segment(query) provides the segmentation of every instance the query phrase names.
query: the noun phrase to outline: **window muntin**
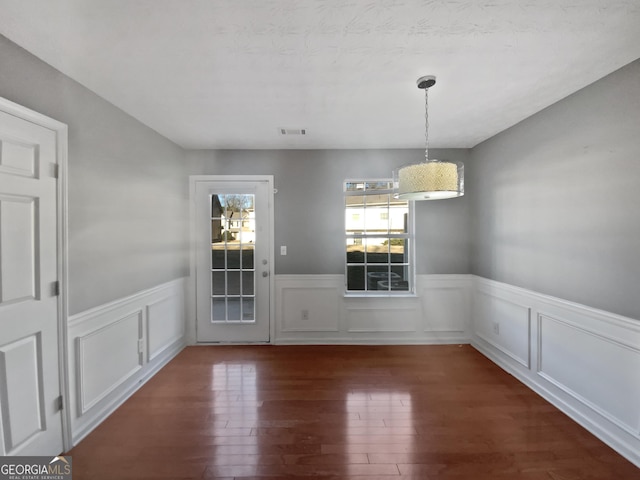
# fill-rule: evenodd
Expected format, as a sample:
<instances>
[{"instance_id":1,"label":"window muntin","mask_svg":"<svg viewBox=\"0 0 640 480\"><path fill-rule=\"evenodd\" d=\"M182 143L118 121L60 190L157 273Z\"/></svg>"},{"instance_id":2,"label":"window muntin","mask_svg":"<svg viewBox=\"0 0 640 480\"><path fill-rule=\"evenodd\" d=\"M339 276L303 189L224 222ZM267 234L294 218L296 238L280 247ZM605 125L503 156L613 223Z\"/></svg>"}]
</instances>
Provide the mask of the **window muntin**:
<instances>
[{"instance_id":1,"label":"window muntin","mask_svg":"<svg viewBox=\"0 0 640 480\"><path fill-rule=\"evenodd\" d=\"M377 179L373 180L347 180L344 185L345 208L346 264L346 293L374 295L388 295L414 293L413 229L413 202L395 199L393 195L393 184L391 179Z\"/></svg>"}]
</instances>

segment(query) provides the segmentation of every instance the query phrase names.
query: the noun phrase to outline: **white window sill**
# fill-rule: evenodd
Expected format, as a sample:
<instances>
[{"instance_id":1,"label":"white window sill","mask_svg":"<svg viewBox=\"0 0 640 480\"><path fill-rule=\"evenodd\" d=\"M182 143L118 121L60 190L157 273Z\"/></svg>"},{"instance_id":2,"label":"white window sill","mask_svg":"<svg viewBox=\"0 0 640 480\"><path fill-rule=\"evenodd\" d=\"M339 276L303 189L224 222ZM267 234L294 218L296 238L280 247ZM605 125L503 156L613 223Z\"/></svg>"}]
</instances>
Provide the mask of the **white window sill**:
<instances>
[{"instance_id":1,"label":"white window sill","mask_svg":"<svg viewBox=\"0 0 640 480\"><path fill-rule=\"evenodd\" d=\"M415 298L419 296L414 292L406 291L408 292L393 292L395 293L387 292L350 292L344 292L344 298L404 298Z\"/></svg>"}]
</instances>

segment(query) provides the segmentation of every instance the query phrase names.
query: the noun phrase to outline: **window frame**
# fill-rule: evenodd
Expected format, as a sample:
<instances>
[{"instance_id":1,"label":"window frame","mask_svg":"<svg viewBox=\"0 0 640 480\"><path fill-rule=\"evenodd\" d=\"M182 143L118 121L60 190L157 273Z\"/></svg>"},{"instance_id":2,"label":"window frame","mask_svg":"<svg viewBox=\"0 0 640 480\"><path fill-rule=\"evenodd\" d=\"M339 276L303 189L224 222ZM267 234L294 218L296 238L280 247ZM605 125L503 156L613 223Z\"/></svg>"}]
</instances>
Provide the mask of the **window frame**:
<instances>
[{"instance_id":1,"label":"window frame","mask_svg":"<svg viewBox=\"0 0 640 480\"><path fill-rule=\"evenodd\" d=\"M399 234L388 230L385 235L378 232L367 233L365 229L362 233L347 233L347 219L348 211L347 198L353 196L380 195L389 195L386 211L388 217L387 220L391 221L391 201L403 201L394 199L393 179L389 178L350 178L343 181L343 216L345 241L343 251L345 268L344 275L344 297L416 297L416 269L415 226L415 202L406 200L407 208L407 232ZM347 257L347 246L351 240L355 243L362 242L366 243L366 238L385 238L391 247L391 240L399 238L408 240L407 262L397 265L406 267L407 271L404 277L408 282L408 290L368 290L368 286L366 281L367 265L373 265L380 266L386 263L379 263L369 264L366 260L366 254L363 263L349 263ZM365 268L365 285L363 290L348 290L348 276L350 267L361 266ZM367 193L366 184L387 183L387 188L382 189L376 188ZM363 184L362 190L347 190L349 184ZM389 272L394 264L389 260L387 264ZM363 217L366 218L366 205L363 205ZM380 209L380 205L374 208Z\"/></svg>"}]
</instances>

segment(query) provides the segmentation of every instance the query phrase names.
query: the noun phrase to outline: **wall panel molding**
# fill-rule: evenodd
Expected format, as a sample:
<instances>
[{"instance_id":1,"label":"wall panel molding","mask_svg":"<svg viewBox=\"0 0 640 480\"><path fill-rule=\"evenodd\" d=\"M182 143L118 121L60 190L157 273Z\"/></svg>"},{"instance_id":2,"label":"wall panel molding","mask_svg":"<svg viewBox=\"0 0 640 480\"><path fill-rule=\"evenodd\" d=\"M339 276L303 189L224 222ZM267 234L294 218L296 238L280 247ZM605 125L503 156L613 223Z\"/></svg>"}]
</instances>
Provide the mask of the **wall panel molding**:
<instances>
[{"instance_id":1,"label":"wall panel molding","mask_svg":"<svg viewBox=\"0 0 640 480\"><path fill-rule=\"evenodd\" d=\"M474 296L472 315L473 334L472 345L482 353L549 401L640 468L640 321L483 278L474 277ZM530 362L523 362L520 355L512 354L522 350L523 345L527 346ZM503 335L504 327L508 326L509 335ZM525 316L529 328L523 328ZM498 333L493 331L495 324L499 325Z\"/></svg>"},{"instance_id":2,"label":"wall panel molding","mask_svg":"<svg viewBox=\"0 0 640 480\"><path fill-rule=\"evenodd\" d=\"M101 327L76 338L78 402L78 414L82 415L102 400L131 377L143 367L143 361L139 349L139 342L142 332L142 311L138 310L121 317L113 319Z\"/></svg>"},{"instance_id":3,"label":"wall panel molding","mask_svg":"<svg viewBox=\"0 0 640 480\"><path fill-rule=\"evenodd\" d=\"M68 325L70 377L70 396L68 403L71 414L72 441L74 445L88 434L171 359L185 347L185 279L178 279L69 317Z\"/></svg>"},{"instance_id":4,"label":"wall panel molding","mask_svg":"<svg viewBox=\"0 0 640 480\"><path fill-rule=\"evenodd\" d=\"M481 287L475 291L474 308L474 331L477 336L526 368L530 368L531 362L531 305L509 297L509 293L504 291L501 295ZM507 319L504 323L501 319Z\"/></svg>"},{"instance_id":5,"label":"wall panel molding","mask_svg":"<svg viewBox=\"0 0 640 480\"><path fill-rule=\"evenodd\" d=\"M599 333L583 327L573 322L538 313L538 346L539 350L537 370L537 374L562 390L569 395L633 435L638 435L638 421L640 414L640 342L634 345Z\"/></svg>"},{"instance_id":6,"label":"wall panel molding","mask_svg":"<svg viewBox=\"0 0 640 480\"><path fill-rule=\"evenodd\" d=\"M184 317L184 295L178 294L174 294L163 296L158 300L146 305L146 330L148 334L147 351L147 361L150 362L158 357L176 342L184 339L185 331L185 322L176 322L176 319Z\"/></svg>"},{"instance_id":7,"label":"wall panel molding","mask_svg":"<svg viewBox=\"0 0 640 480\"><path fill-rule=\"evenodd\" d=\"M378 297L344 296L344 275L276 275L276 308L274 344L353 344L470 343L469 314L472 281L470 275L420 275L417 279L415 296Z\"/></svg>"}]
</instances>

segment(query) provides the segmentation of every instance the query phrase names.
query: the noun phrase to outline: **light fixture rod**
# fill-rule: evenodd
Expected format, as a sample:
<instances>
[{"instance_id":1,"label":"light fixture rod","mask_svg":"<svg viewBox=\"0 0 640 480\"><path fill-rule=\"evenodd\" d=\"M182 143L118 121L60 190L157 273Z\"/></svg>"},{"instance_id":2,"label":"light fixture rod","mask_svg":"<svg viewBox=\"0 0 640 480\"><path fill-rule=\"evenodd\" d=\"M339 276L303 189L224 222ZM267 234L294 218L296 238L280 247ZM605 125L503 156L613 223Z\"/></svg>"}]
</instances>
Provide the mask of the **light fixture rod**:
<instances>
[{"instance_id":1,"label":"light fixture rod","mask_svg":"<svg viewBox=\"0 0 640 480\"><path fill-rule=\"evenodd\" d=\"M425 161L429 161L429 138L428 134L429 130L428 107L428 89L433 86L436 82L436 77L432 75L429 75L418 78L417 85L419 89L424 89L425 93Z\"/></svg>"}]
</instances>

